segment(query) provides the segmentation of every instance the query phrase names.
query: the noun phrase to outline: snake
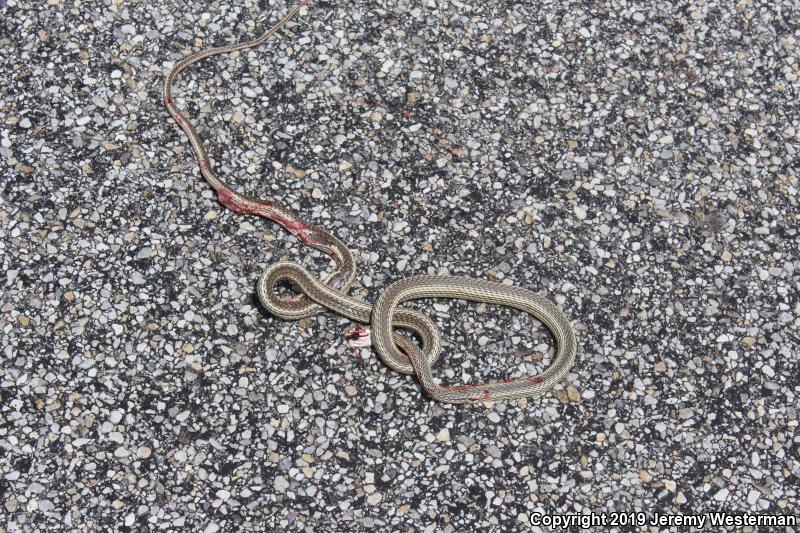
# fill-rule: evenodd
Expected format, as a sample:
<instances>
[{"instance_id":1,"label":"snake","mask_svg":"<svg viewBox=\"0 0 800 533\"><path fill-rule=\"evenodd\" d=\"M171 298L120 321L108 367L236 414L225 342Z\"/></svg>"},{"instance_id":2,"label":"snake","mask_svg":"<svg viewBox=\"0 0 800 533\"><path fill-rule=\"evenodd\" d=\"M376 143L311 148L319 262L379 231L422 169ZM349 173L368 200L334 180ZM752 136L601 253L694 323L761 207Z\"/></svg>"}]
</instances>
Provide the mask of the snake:
<instances>
[{"instance_id":1,"label":"snake","mask_svg":"<svg viewBox=\"0 0 800 533\"><path fill-rule=\"evenodd\" d=\"M210 57L258 47L286 26L312 0L301 0L288 9L283 17L256 38L233 44L204 49L190 54L173 64L164 79L163 102L168 112L189 139L202 176L215 192L219 203L236 214L257 216L276 222L305 245L329 256L335 265L333 272L320 281L297 262L280 261L269 266L258 279L256 290L261 304L272 315L285 320L297 320L309 317L326 309L351 320L370 326L372 346L387 366L396 372L415 375L426 393L437 402L458 404L519 399L543 395L564 378L575 363L577 348L576 335L570 321L559 307L542 296L528 289L496 282L456 276L412 276L389 284L378 297L374 305L351 298L348 294L356 279L356 264L349 247L329 230L305 221L291 209L276 201L260 199L237 191L215 171L202 139L184 111L179 108L173 97L173 86L179 75L192 65ZM452 385L437 383L432 370L442 351L442 340L436 324L422 312L400 305L410 300L431 298L465 300L508 307L529 314L543 323L555 340L554 356L548 367L540 373L488 383ZM277 289L281 283L289 283L300 291L292 297L279 296Z\"/></svg>"}]
</instances>

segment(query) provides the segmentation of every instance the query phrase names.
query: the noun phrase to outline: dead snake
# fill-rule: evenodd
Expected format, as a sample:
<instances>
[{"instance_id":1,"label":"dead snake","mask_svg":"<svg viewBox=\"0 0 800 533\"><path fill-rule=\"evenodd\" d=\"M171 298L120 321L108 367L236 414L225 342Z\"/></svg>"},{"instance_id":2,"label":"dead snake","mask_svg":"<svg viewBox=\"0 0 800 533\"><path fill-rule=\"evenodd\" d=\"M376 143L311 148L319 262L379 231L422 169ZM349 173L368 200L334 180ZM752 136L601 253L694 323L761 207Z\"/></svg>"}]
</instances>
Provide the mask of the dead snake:
<instances>
[{"instance_id":1,"label":"dead snake","mask_svg":"<svg viewBox=\"0 0 800 533\"><path fill-rule=\"evenodd\" d=\"M303 243L330 256L336 264L336 270L322 282L318 281L299 264L285 261L270 266L259 279L257 290L260 301L270 313L287 320L295 320L313 315L323 307L355 321L372 325L372 343L387 366L401 373L415 374L429 395L440 402L459 403L523 398L543 394L564 377L574 363L577 346L574 330L563 312L552 303L529 290L493 282L460 277L438 276L415 276L392 283L381 293L374 307L346 296L355 278L355 263L347 246L329 231L305 222L288 208L276 202L260 199L235 191L215 172L203 143L196 130L173 101L172 90L176 77L191 65L209 57L244 50L261 45L293 18L310 0L301 0L280 20L257 38L236 44L206 49L192 54L174 64L164 80L163 101L170 114L187 135L197 158L201 174L216 192L220 203L236 213L255 215L277 222ZM423 298L453 298L506 306L528 313L543 322L553 335L556 346L554 360L542 373L494 383L444 386L436 383L430 370L441 352L441 340L436 325L422 313L397 306L408 300ZM276 283L288 281L300 288L303 294L293 299L280 299L275 292ZM420 348L409 338L396 332L394 328L410 329L422 340Z\"/></svg>"}]
</instances>

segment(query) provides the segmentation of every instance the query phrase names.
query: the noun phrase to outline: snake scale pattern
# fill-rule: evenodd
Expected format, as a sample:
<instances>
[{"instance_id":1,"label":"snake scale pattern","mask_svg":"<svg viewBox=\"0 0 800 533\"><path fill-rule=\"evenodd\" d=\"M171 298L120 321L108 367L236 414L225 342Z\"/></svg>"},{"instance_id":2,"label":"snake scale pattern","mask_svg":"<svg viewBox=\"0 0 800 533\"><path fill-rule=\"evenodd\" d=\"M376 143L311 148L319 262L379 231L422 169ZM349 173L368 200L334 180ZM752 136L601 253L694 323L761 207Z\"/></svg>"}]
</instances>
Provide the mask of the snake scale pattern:
<instances>
[{"instance_id":1,"label":"snake scale pattern","mask_svg":"<svg viewBox=\"0 0 800 533\"><path fill-rule=\"evenodd\" d=\"M201 174L217 194L220 203L235 213L258 216L274 221L296 236L304 245L317 249L332 258L337 268L322 283L295 262L279 262L269 267L258 280L257 293L262 304L273 315L288 320L296 320L310 316L325 308L357 322L371 325L372 344L385 363L395 371L416 375L425 391L434 399L447 403L503 400L537 396L546 392L565 376L574 363L577 347L575 333L568 319L556 305L529 290L493 282L460 277L436 276L414 276L392 283L382 292L374 306L349 298L347 294L355 279L356 269L352 255L346 245L326 229L307 223L285 206L237 192L215 172L201 138L187 117L177 106L173 98L173 86L177 77L191 65L210 57L258 47L285 26L310 0L301 0L286 13L284 17L257 38L236 44L200 50L175 63L166 76L163 88L163 101L169 113L188 137L198 162ZM457 385L441 385L436 382L431 369L441 353L441 338L434 322L419 311L399 307L404 301L422 298L447 298L468 300L509 307L528 313L545 324L555 338L556 350L552 363L540 374L508 379L497 383ZM303 294L291 299L278 298L275 288L279 282L289 282L300 288ZM413 331L422 342L419 347L407 336L397 332L396 328Z\"/></svg>"}]
</instances>

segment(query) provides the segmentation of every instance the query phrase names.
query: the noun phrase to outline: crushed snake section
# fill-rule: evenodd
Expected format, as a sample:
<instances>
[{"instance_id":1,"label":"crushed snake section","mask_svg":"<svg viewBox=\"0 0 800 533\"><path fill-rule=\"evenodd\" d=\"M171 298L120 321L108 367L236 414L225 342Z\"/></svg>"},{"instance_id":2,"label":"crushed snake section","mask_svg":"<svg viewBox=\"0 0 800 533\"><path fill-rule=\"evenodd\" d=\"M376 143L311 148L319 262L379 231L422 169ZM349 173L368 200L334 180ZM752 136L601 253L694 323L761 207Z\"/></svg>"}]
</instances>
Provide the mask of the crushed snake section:
<instances>
[{"instance_id":1,"label":"crushed snake section","mask_svg":"<svg viewBox=\"0 0 800 533\"><path fill-rule=\"evenodd\" d=\"M378 354L389 367L398 372L416 375L425 391L434 399L448 403L464 403L522 398L543 394L564 377L574 363L577 345L574 330L565 315L554 304L528 290L486 281L465 278L421 276L404 279L389 285L374 306L347 297L347 293L355 278L355 262L347 246L327 230L307 223L286 207L276 202L254 198L237 192L216 174L201 139L193 126L176 105L172 96L172 87L177 76L193 64L210 57L260 46L288 23L310 0L301 0L281 19L259 37L241 43L207 49L191 54L174 65L164 79L163 102L172 117L189 138L202 175L216 192L220 204L238 214L259 216L274 221L296 236L304 244L331 256L337 268L324 282L319 282L297 263L281 262L268 268L259 279L257 290L262 305L274 315L287 320L297 320L318 313L323 307L357 322L371 325L371 341ZM544 323L556 340L556 355L551 365L540 374L486 384L438 385L433 377L431 367L438 359L441 349L440 335L434 323L420 312L398 306L405 301L419 298L454 298L507 306L530 314ZM302 289L303 295L290 299L279 299L274 289L279 281L290 281ZM406 336L396 332L397 327L413 331L423 340L420 348ZM357 326L350 341L358 341L366 330Z\"/></svg>"}]
</instances>

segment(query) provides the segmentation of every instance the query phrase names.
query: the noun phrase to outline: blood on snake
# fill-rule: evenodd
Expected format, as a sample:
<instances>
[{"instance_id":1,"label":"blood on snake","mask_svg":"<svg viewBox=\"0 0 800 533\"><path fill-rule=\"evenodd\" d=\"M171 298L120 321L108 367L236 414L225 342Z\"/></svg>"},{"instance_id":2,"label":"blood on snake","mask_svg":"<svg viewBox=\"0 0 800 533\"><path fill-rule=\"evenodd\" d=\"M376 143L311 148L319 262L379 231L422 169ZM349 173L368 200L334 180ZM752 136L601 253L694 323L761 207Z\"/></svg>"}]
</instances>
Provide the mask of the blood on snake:
<instances>
[{"instance_id":1,"label":"blood on snake","mask_svg":"<svg viewBox=\"0 0 800 533\"><path fill-rule=\"evenodd\" d=\"M434 399L448 403L463 403L523 398L544 394L565 376L574 363L577 347L575 333L569 321L559 308L541 296L526 289L470 278L439 276L415 276L392 283L382 292L374 306L346 296L355 279L355 262L349 249L341 240L324 228L307 223L287 207L277 202L257 199L237 192L215 172L199 134L173 100L172 91L177 76L193 64L210 57L253 48L262 44L284 27L311 0L301 0L259 37L240 43L197 51L175 63L166 76L163 88L163 101L169 113L186 134L194 151L202 175L216 192L219 203L237 214L258 216L274 221L296 236L303 244L329 255L336 265L336 270L321 283L296 262L280 262L272 265L261 275L256 290L262 305L273 315L288 320L309 317L325 308L357 322L371 325L372 343L378 354L390 368L402 373L415 374L426 392ZM405 301L420 298L453 298L506 306L528 313L545 324L555 338L556 348L552 363L540 374L508 379L497 383L456 385L439 385L430 370L441 352L441 339L436 325L423 313L399 306ZM276 284L287 280L300 288L303 294L293 299L278 299L275 290ZM410 330L422 340L418 347L410 338L397 332L398 328Z\"/></svg>"}]
</instances>

